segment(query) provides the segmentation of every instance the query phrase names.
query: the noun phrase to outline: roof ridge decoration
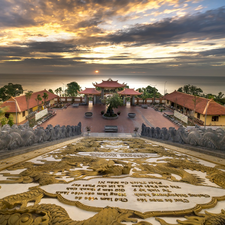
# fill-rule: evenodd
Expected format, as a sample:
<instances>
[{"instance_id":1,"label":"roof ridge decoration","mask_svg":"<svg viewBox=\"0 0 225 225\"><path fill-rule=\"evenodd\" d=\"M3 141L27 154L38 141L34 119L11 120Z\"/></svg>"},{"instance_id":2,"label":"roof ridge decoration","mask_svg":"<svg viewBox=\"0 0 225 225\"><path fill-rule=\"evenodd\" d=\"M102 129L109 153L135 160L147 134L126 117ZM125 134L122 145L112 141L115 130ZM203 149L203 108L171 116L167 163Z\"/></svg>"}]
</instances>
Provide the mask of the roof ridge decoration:
<instances>
[{"instance_id":1,"label":"roof ridge decoration","mask_svg":"<svg viewBox=\"0 0 225 225\"><path fill-rule=\"evenodd\" d=\"M115 80L115 81L110 78L107 80L103 80L101 81L103 82L99 83L96 82L92 84L96 87L107 88L111 88L116 89L114 88L119 88L123 87L123 89L126 85L125 83L121 84L122 83L118 83L118 80Z\"/></svg>"},{"instance_id":2,"label":"roof ridge decoration","mask_svg":"<svg viewBox=\"0 0 225 225\"><path fill-rule=\"evenodd\" d=\"M205 108L203 112L204 116L205 115L210 103L211 101L212 103L212 99L209 99Z\"/></svg>"}]
</instances>

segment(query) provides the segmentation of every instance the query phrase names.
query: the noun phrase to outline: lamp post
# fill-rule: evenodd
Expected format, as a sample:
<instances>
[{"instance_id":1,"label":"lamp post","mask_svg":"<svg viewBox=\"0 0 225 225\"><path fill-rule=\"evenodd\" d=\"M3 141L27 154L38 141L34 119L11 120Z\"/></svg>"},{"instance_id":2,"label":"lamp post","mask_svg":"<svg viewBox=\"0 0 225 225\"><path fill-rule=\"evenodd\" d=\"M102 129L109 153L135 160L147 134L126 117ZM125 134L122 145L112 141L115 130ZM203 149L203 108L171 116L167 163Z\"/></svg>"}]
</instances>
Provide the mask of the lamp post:
<instances>
[{"instance_id":1,"label":"lamp post","mask_svg":"<svg viewBox=\"0 0 225 225\"><path fill-rule=\"evenodd\" d=\"M164 86L164 97L165 95L165 89L167 81L165 81Z\"/></svg>"},{"instance_id":2,"label":"lamp post","mask_svg":"<svg viewBox=\"0 0 225 225\"><path fill-rule=\"evenodd\" d=\"M65 93L64 84L65 83L61 82L63 84L63 88L64 96L65 98Z\"/></svg>"},{"instance_id":3,"label":"lamp post","mask_svg":"<svg viewBox=\"0 0 225 225\"><path fill-rule=\"evenodd\" d=\"M205 110L205 118L204 129L206 129L206 123L207 115L207 111L209 104L212 99L209 99L207 102Z\"/></svg>"}]
</instances>

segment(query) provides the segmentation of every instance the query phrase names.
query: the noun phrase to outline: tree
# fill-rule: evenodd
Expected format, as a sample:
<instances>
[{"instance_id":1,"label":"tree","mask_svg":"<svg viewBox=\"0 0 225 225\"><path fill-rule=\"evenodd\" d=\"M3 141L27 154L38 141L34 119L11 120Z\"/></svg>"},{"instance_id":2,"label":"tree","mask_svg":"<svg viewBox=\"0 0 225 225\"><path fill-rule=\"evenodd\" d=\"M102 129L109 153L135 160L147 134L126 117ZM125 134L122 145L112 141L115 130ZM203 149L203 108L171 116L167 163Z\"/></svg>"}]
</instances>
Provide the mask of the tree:
<instances>
[{"instance_id":1,"label":"tree","mask_svg":"<svg viewBox=\"0 0 225 225\"><path fill-rule=\"evenodd\" d=\"M48 90L48 91L53 94L54 94L53 90L51 89Z\"/></svg>"},{"instance_id":2,"label":"tree","mask_svg":"<svg viewBox=\"0 0 225 225\"><path fill-rule=\"evenodd\" d=\"M190 84L186 85L184 85L183 88L183 92L189 94L190 94Z\"/></svg>"},{"instance_id":3,"label":"tree","mask_svg":"<svg viewBox=\"0 0 225 225\"><path fill-rule=\"evenodd\" d=\"M37 102L38 108L38 112L39 110L39 103L42 99L40 95L41 94L38 94L36 99L35 99Z\"/></svg>"},{"instance_id":4,"label":"tree","mask_svg":"<svg viewBox=\"0 0 225 225\"><path fill-rule=\"evenodd\" d=\"M8 109L8 107L1 107L1 103L0 106L0 121L2 126L8 123L8 119L5 117L5 113Z\"/></svg>"},{"instance_id":5,"label":"tree","mask_svg":"<svg viewBox=\"0 0 225 225\"><path fill-rule=\"evenodd\" d=\"M60 87L59 86L58 91L60 95L61 98L62 94L62 87Z\"/></svg>"},{"instance_id":6,"label":"tree","mask_svg":"<svg viewBox=\"0 0 225 225\"><path fill-rule=\"evenodd\" d=\"M125 87L125 89L129 89L129 86L127 85L123 88L118 88L118 91L122 91Z\"/></svg>"},{"instance_id":7,"label":"tree","mask_svg":"<svg viewBox=\"0 0 225 225\"><path fill-rule=\"evenodd\" d=\"M183 88L182 87L178 88L177 92L178 91L179 92L183 92Z\"/></svg>"},{"instance_id":8,"label":"tree","mask_svg":"<svg viewBox=\"0 0 225 225\"><path fill-rule=\"evenodd\" d=\"M13 116L11 114L8 119L8 123L11 127L14 123L13 120Z\"/></svg>"},{"instance_id":9,"label":"tree","mask_svg":"<svg viewBox=\"0 0 225 225\"><path fill-rule=\"evenodd\" d=\"M29 118L29 102L32 95L33 91L29 91L25 93L26 100L27 104L28 118Z\"/></svg>"},{"instance_id":10,"label":"tree","mask_svg":"<svg viewBox=\"0 0 225 225\"><path fill-rule=\"evenodd\" d=\"M8 83L8 85L6 85L1 88L0 89L0 100L5 101L9 99L10 97L14 97L18 96L23 93L23 89L21 85L19 84Z\"/></svg>"},{"instance_id":11,"label":"tree","mask_svg":"<svg viewBox=\"0 0 225 225\"><path fill-rule=\"evenodd\" d=\"M70 82L72 83L68 83L67 86L67 90L66 91L68 96L76 96L81 89L80 84L79 86L77 82Z\"/></svg>"},{"instance_id":12,"label":"tree","mask_svg":"<svg viewBox=\"0 0 225 225\"><path fill-rule=\"evenodd\" d=\"M188 84L186 85L182 86L184 87L177 88L179 89L176 91L181 92L188 94L199 96L201 96L203 92L202 89L193 85Z\"/></svg>"},{"instance_id":13,"label":"tree","mask_svg":"<svg viewBox=\"0 0 225 225\"><path fill-rule=\"evenodd\" d=\"M215 96L214 100L218 103L224 105L225 103L225 98L223 98L224 94L221 92L219 92L218 95Z\"/></svg>"},{"instance_id":14,"label":"tree","mask_svg":"<svg viewBox=\"0 0 225 225\"><path fill-rule=\"evenodd\" d=\"M194 95L199 96L203 93L202 89L197 87L193 85L191 85L190 88L190 94Z\"/></svg>"},{"instance_id":15,"label":"tree","mask_svg":"<svg viewBox=\"0 0 225 225\"><path fill-rule=\"evenodd\" d=\"M139 95L141 96L139 97L143 99L143 103L145 99L150 98L154 98L154 102L155 102L155 98L160 98L162 96L158 91L158 89L149 85L145 88L139 88L135 90L143 93L141 94L143 95Z\"/></svg>"},{"instance_id":16,"label":"tree","mask_svg":"<svg viewBox=\"0 0 225 225\"><path fill-rule=\"evenodd\" d=\"M57 96L59 92L59 88L58 87L55 91L55 92Z\"/></svg>"},{"instance_id":17,"label":"tree","mask_svg":"<svg viewBox=\"0 0 225 225\"><path fill-rule=\"evenodd\" d=\"M44 100L44 105L46 108L46 100L48 99L48 95L45 91L42 97Z\"/></svg>"},{"instance_id":18,"label":"tree","mask_svg":"<svg viewBox=\"0 0 225 225\"><path fill-rule=\"evenodd\" d=\"M4 118L1 118L1 125L3 126L8 123L8 119L6 117L2 117Z\"/></svg>"},{"instance_id":19,"label":"tree","mask_svg":"<svg viewBox=\"0 0 225 225\"><path fill-rule=\"evenodd\" d=\"M113 94L113 95L105 99L106 100L102 101L108 105L107 114L109 114L110 117L113 117L114 116L114 112L113 110L114 108L118 108L118 106L122 106L123 105L123 101L121 97L116 93Z\"/></svg>"}]
</instances>

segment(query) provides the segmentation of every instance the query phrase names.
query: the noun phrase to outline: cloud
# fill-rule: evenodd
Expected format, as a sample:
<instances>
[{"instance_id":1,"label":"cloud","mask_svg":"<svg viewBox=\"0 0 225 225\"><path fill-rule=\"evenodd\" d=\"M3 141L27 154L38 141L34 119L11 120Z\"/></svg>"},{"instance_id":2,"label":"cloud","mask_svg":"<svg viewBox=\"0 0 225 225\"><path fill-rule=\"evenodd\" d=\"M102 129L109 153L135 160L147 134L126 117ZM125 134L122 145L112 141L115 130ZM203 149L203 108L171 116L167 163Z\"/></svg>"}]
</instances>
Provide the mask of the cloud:
<instances>
[{"instance_id":1,"label":"cloud","mask_svg":"<svg viewBox=\"0 0 225 225\"><path fill-rule=\"evenodd\" d=\"M225 16L225 7L220 8L215 10L211 10L201 14L190 15L179 18L167 18L162 21L150 24L138 24L130 28L125 30L121 30L113 34L107 36L107 40L111 42L116 44L123 43L133 43L137 44L142 45L153 43L155 44L160 43L171 43L175 41L188 41L192 39L199 40L224 38L225 32L224 26Z\"/></svg>"},{"instance_id":2,"label":"cloud","mask_svg":"<svg viewBox=\"0 0 225 225\"><path fill-rule=\"evenodd\" d=\"M57 23L68 29L68 28L72 29L74 27L85 27L96 26L103 21L107 19L118 16L118 17L122 15L124 17L131 13L141 13L147 11L148 9L159 8L163 4L170 3L176 4L180 2L180 0L165 0L162 4L161 0L116 0L112 1L106 0L72 0L68 1L62 0L44 0L40 1L20 0L1 0L0 15L0 27L17 27L36 26L40 26L46 23ZM129 16L126 18L129 19ZM92 24L92 20L94 21Z\"/></svg>"}]
</instances>

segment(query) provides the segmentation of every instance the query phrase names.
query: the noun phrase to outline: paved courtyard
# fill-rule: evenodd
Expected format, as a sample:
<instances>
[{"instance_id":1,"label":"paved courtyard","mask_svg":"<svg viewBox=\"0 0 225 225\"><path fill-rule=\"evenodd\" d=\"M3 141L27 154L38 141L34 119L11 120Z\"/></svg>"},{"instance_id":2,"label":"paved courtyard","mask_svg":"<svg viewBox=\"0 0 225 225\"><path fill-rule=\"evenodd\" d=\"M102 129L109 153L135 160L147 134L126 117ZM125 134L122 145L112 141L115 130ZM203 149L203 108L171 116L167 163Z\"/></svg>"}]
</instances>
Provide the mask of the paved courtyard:
<instances>
[{"instance_id":1,"label":"paved courtyard","mask_svg":"<svg viewBox=\"0 0 225 225\"><path fill-rule=\"evenodd\" d=\"M120 108L114 110L114 112L120 111L121 113L118 119L114 120L107 120L102 118L101 111L106 109L104 105L94 105L90 104L87 106L80 106L76 108L70 106L66 109L54 109L58 114L52 118L41 125L43 128L47 127L47 125L51 124L54 126L58 124L59 126L66 125L77 125L80 121L82 125L82 132L85 132L88 125L91 129L91 132L104 132L104 125L114 125L118 126L118 133L132 133L135 127L139 127L139 133L141 130L141 126L144 122L146 126L153 127L161 127L159 128L166 127L166 128L173 127L177 128L179 127L164 117L162 113L154 110L153 108L149 107L146 109L144 109L139 106L132 106L128 105L119 107ZM89 111L93 113L92 118L85 118L85 112L89 112ZM128 118L128 113L132 113L136 113L136 117L133 119Z\"/></svg>"}]
</instances>

